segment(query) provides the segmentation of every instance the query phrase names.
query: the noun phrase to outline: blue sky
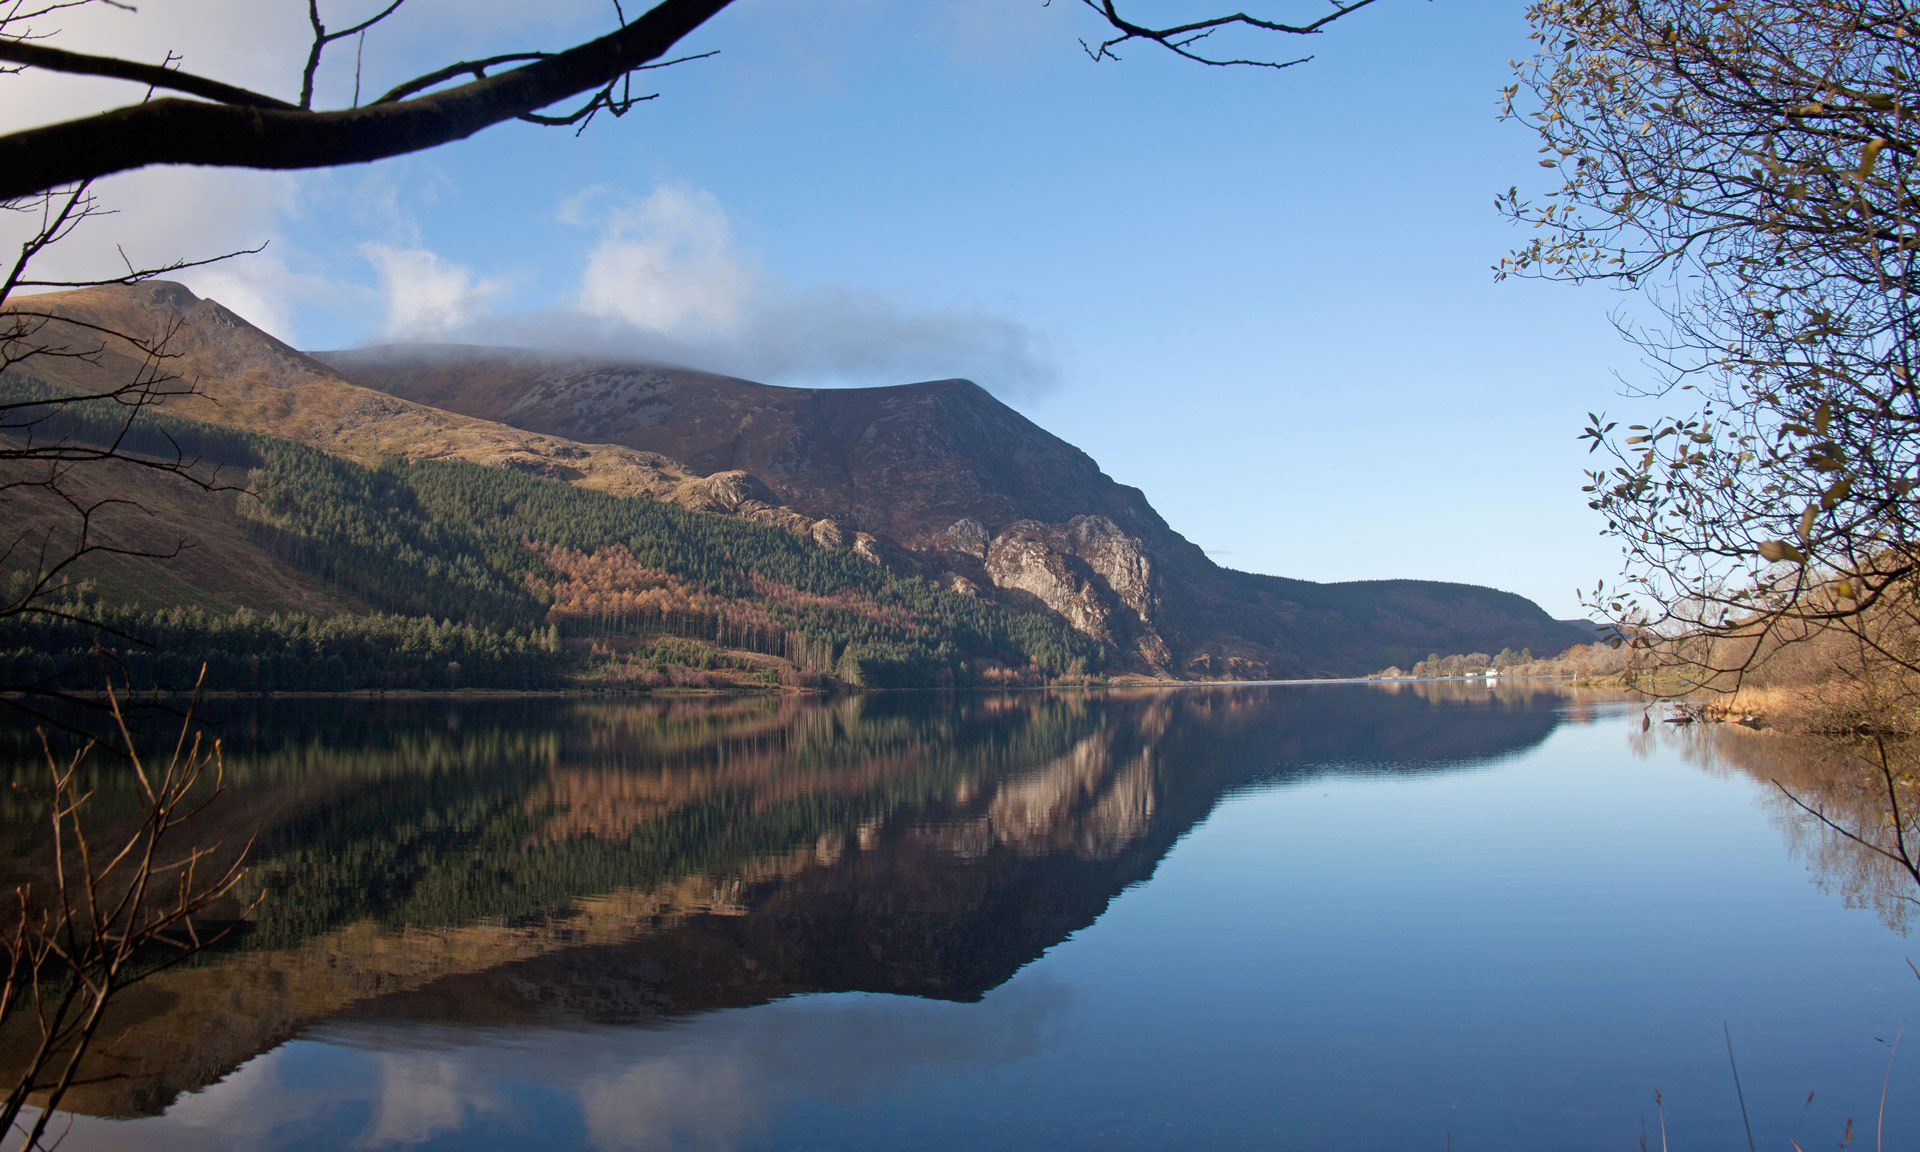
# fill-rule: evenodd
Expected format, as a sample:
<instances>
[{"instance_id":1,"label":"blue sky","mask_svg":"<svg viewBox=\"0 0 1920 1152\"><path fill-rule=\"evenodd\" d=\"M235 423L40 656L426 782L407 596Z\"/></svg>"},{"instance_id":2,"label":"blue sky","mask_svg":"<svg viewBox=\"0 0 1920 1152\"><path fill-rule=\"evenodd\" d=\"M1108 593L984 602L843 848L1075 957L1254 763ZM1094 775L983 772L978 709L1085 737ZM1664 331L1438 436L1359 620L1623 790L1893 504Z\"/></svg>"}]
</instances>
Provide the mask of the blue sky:
<instances>
[{"instance_id":1,"label":"blue sky","mask_svg":"<svg viewBox=\"0 0 1920 1152\"><path fill-rule=\"evenodd\" d=\"M1317 58L1287 71L1203 68L1139 46L1097 66L1078 47L1099 25L1069 0L742 0L685 44L720 55L649 76L660 98L575 135L511 124L431 153L353 169L299 175L140 173L108 185L127 211L110 237L144 256L201 255L195 246L271 239L267 254L196 275L189 283L305 348L419 337L580 346L660 355L782 384L877 384L967 374L1146 494L1171 523L1228 566L1318 580L1414 576L1490 584L1529 595L1560 617L1580 612L1574 591L1614 572L1618 558L1580 496L1584 413L1623 407L1613 373L1636 368L1606 318L1624 300L1606 291L1493 280L1490 268L1519 235L1493 212L1493 195L1542 171L1524 128L1496 123L1497 94L1528 42L1519 2L1382 0L1315 39L1264 45ZM295 83L303 6L291 0L150 0L137 16L87 15L62 42L146 53L183 43L188 67L281 92ZM610 3L417 0L365 46L366 87L373 90L458 54L559 44L606 26ZM114 89L4 88L5 123L32 121ZM324 74L322 92L339 99L352 85L350 49Z\"/></svg>"}]
</instances>

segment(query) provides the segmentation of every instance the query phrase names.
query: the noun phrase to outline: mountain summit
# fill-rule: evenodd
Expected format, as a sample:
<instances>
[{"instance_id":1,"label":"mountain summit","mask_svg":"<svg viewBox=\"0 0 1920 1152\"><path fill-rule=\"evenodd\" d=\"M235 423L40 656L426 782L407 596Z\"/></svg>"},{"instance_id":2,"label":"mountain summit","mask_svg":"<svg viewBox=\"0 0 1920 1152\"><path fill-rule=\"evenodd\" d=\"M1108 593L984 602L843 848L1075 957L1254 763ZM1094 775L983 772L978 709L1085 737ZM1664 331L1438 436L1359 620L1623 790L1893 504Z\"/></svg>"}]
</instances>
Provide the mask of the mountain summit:
<instances>
[{"instance_id":1,"label":"mountain summit","mask_svg":"<svg viewBox=\"0 0 1920 1152\"><path fill-rule=\"evenodd\" d=\"M703 474L740 470L757 475L789 506L815 518L831 518L914 550L936 548L948 527L965 518L995 529L1024 518L1054 523L1087 514L1106 515L1131 534L1154 538L1172 534L1139 490L1117 484L1087 454L1039 427L971 381L954 379L876 388L808 389L777 387L701 372L649 365L579 362L496 349L406 345L311 354L354 381L417 403L587 443L619 444L672 457Z\"/></svg>"}]
</instances>

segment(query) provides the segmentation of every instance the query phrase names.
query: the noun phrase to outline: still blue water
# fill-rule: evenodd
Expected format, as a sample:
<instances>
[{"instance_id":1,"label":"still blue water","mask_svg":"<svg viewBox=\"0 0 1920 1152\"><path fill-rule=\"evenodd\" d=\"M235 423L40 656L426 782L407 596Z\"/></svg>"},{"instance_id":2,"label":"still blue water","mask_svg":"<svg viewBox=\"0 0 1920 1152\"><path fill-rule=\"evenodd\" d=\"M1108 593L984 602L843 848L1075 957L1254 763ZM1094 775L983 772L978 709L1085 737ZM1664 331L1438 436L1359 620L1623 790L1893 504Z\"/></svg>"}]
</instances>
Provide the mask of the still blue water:
<instances>
[{"instance_id":1,"label":"still blue water","mask_svg":"<svg viewBox=\"0 0 1920 1152\"><path fill-rule=\"evenodd\" d=\"M1628 1149L1666 1137L1677 1150L1746 1146L1726 1036L1760 1147L1835 1147L1851 1117L1855 1147L1920 1147L1920 1035L1896 1057L1879 1116L1892 1041L1920 1006L1912 939L1832 862L1766 779L1700 733L1644 724L1641 704L1558 694L1311 686L1062 698L1040 696L758 705L685 703L636 717L615 706L285 705L229 721L236 803L268 824L257 853L269 896L332 909L272 927L188 972L122 1021L120 1070L138 1090L81 1095L66 1148L967 1149L979 1148ZM432 842L432 849L399 868L394 844Z\"/></svg>"}]
</instances>

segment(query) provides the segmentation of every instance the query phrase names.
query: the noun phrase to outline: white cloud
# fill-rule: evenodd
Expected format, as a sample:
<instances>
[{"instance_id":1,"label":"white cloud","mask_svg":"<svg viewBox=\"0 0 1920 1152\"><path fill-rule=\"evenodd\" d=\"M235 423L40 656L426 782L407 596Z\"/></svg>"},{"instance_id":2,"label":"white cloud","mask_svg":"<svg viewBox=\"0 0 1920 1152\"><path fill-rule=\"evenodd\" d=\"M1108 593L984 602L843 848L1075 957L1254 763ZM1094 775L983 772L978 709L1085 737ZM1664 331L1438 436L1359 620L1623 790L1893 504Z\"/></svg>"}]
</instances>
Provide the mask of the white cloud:
<instances>
[{"instance_id":1,"label":"white cloud","mask_svg":"<svg viewBox=\"0 0 1920 1152\"><path fill-rule=\"evenodd\" d=\"M561 219L595 231L566 303L541 315L499 316L507 282L426 248L409 210L436 192L436 169L427 160L343 173L275 173L189 168L140 170L100 182L105 205L119 211L46 254L37 270L40 279L81 280L119 271L121 244L135 263L148 265L270 244L268 252L176 277L291 343L307 305L341 306L346 313L376 311L386 337L460 338L674 362L788 384L879 384L964 375L1005 394L1049 386L1055 373L1041 337L1020 321L976 307L911 303L881 289L795 285L768 273L737 243L722 206L703 190L668 184L637 200L593 188L563 204ZM101 4L64 13L45 28L60 47L156 62L172 51L189 70L284 97L295 95L309 35L303 5L249 0L145 0L136 13ZM364 95L453 57L558 45L605 28L610 17L602 0L552 0L534 7L505 0L412 0L366 42ZM0 133L138 100L144 89L117 81L32 72L0 77ZM344 103L352 94L354 52L338 45L321 70L318 104ZM287 240L293 226L325 205L327 225L351 236L332 251L302 250ZM872 0L812 0L811 17L841 18ZM378 287L365 287L351 265L356 252L372 263ZM0 246L18 238L18 221L0 220ZM344 19L355 5L336 0L322 9ZM786 25L755 23L784 41Z\"/></svg>"},{"instance_id":2,"label":"white cloud","mask_svg":"<svg viewBox=\"0 0 1920 1152\"><path fill-rule=\"evenodd\" d=\"M304 287L284 262L281 225L297 203L298 178L286 173L200 168L149 168L115 175L94 184L99 205L104 211L35 259L28 279L81 282L124 273L128 264L146 269L268 245L267 252L169 275L201 295L211 295L279 338L291 340L294 297ZM57 12L32 26L60 48L158 63L172 51L179 66L247 87L282 92L298 79L305 11L255 0L146 0L134 11L101 3ZM123 81L31 71L0 77L0 133L52 122L141 100L146 88ZM0 220L0 247L11 251L34 228L33 219L11 216Z\"/></svg>"},{"instance_id":3,"label":"white cloud","mask_svg":"<svg viewBox=\"0 0 1920 1152\"><path fill-rule=\"evenodd\" d=\"M453 1058L428 1054L399 1055L382 1053L374 1057L378 1066L378 1103L369 1129L355 1142L355 1146L384 1148L421 1144L471 1123L476 1116L501 1111L502 1101L490 1094L472 1091L462 1066Z\"/></svg>"},{"instance_id":4,"label":"white cloud","mask_svg":"<svg viewBox=\"0 0 1920 1152\"><path fill-rule=\"evenodd\" d=\"M761 281L736 253L725 214L710 193L664 184L643 200L605 212L600 239L587 258L577 303L586 315L623 322L645 332L688 338L735 335L741 327L744 313L762 292ZM562 206L563 219L585 220L591 207L576 196Z\"/></svg>"},{"instance_id":5,"label":"white cloud","mask_svg":"<svg viewBox=\"0 0 1920 1152\"><path fill-rule=\"evenodd\" d=\"M894 1098L930 1072L957 1083L1058 1051L1078 1016L1073 989L1040 973L1029 973L971 1005L876 994L802 996L746 1008L669 1017L669 1028L630 1023L506 1028L430 1024L374 1010L321 1024L307 1035L244 1063L217 1082L175 1098L162 1115L130 1125L79 1117L77 1139L88 1147L236 1150L328 1139L338 1147L461 1146L517 1142L618 1152L661 1147L733 1148L803 1106ZM520 1106L530 1100L547 1100L530 1113ZM614 989L626 973L610 973Z\"/></svg>"},{"instance_id":6,"label":"white cloud","mask_svg":"<svg viewBox=\"0 0 1920 1152\"><path fill-rule=\"evenodd\" d=\"M688 1058L657 1057L589 1080L579 1087L581 1115L590 1145L604 1152L690 1145L711 1148L733 1147L740 1135L763 1124L763 1102L758 1086L748 1081L750 1070L732 1053L704 1053Z\"/></svg>"},{"instance_id":7,"label":"white cloud","mask_svg":"<svg viewBox=\"0 0 1920 1152\"><path fill-rule=\"evenodd\" d=\"M827 285L795 286L767 274L738 249L722 206L706 191L665 184L640 201L621 201L606 187L590 187L561 203L559 220L600 230L584 264L574 312L495 320L474 338L510 339L541 346L670 362L779 383L885 384L962 375L1002 393L1028 393L1052 385L1055 371L1041 337L1018 321L975 309L955 307L915 308L876 290Z\"/></svg>"},{"instance_id":8,"label":"white cloud","mask_svg":"<svg viewBox=\"0 0 1920 1152\"><path fill-rule=\"evenodd\" d=\"M33 259L26 277L30 282L85 282L123 275L129 267L153 270L173 263L200 261L264 246L265 250L167 274L202 296L213 296L262 328L290 343L294 338L292 319L296 299L329 290L323 283L293 273L286 262L282 223L297 201L296 178L279 173L181 168L144 170L102 180L94 189L100 212ZM39 213L0 215L0 251L12 251L41 224Z\"/></svg>"},{"instance_id":9,"label":"white cloud","mask_svg":"<svg viewBox=\"0 0 1920 1152\"><path fill-rule=\"evenodd\" d=\"M256 327L289 344L298 345L293 323L290 284L297 279L280 259L264 253L244 260L214 266L177 277L196 295L215 300Z\"/></svg>"},{"instance_id":10,"label":"white cloud","mask_svg":"<svg viewBox=\"0 0 1920 1152\"><path fill-rule=\"evenodd\" d=\"M494 303L508 285L506 279L477 277L471 269L447 260L424 248L399 249L370 243L360 249L378 271L386 309L385 334L395 337L443 336L468 330L491 313Z\"/></svg>"}]
</instances>

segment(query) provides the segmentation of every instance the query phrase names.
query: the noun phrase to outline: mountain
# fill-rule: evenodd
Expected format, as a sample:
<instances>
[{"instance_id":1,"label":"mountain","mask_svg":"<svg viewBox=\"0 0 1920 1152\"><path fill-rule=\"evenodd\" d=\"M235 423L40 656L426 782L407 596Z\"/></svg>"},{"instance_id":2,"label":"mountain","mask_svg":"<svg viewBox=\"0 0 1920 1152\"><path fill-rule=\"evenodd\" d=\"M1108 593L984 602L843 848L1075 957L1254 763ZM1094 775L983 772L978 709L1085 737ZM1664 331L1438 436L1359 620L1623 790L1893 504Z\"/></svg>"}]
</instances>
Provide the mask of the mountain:
<instances>
[{"instance_id":1,"label":"mountain","mask_svg":"<svg viewBox=\"0 0 1920 1152\"><path fill-rule=\"evenodd\" d=\"M1164 522L1139 490L1113 482L1091 458L964 380L838 391L780 388L692 370L511 350L426 345L303 354L176 284L154 283L21 297L14 305L53 317L39 337L96 354L39 358L0 374L0 387L27 395L102 391L154 369L180 380L138 427L163 456L177 443L247 477L248 494L204 492L133 467L73 474L92 498L138 497L101 515L95 536L165 553L169 537L194 545L179 559L103 555L80 570L108 597L144 607L308 613L316 620L376 612L520 631L512 641L416 628L404 645L388 623L327 633L357 683L439 685L441 664L505 688L552 672L554 641L533 634L551 625L566 644L638 668L682 659L648 639L666 631L765 654L798 670L882 685L1090 671L1217 679L1348 676L1452 651L1560 650L1590 638L1520 597L1485 587L1409 580L1323 584L1223 570ZM294 643L249 623L209 650L233 668L261 666L245 645ZM5 498L18 513L57 518L61 508L20 488ZM164 355L152 361L101 329L164 341ZM19 650L82 640L38 635ZM283 670L284 687L312 687L306 674Z\"/></svg>"},{"instance_id":2,"label":"mountain","mask_svg":"<svg viewBox=\"0 0 1920 1152\"><path fill-rule=\"evenodd\" d=\"M1476 586L1409 580L1322 584L1223 570L1164 521L1139 489L1116 483L1085 453L1036 425L969 380L946 380L880 388L808 389L776 387L688 369L463 346L405 345L312 354L355 381L399 398L550 435L658 453L702 474L752 478L784 506L873 542L875 556L958 589L1015 603L1036 599L1089 636L1120 649L1135 667L1163 675L1236 678L1354 675L1439 652L1512 648L1554 653L1591 638L1516 595Z\"/></svg>"},{"instance_id":3,"label":"mountain","mask_svg":"<svg viewBox=\"0 0 1920 1152\"><path fill-rule=\"evenodd\" d=\"M834 680L873 687L1054 680L1102 671L1108 655L1042 607L986 603L879 566L824 526L757 497L773 498L742 476L698 476L664 456L546 436L397 399L359 386L175 285L25 297L47 322L35 339L82 355L42 355L0 372L1 442L26 436L80 447L114 441L128 455L190 460L208 488L128 460L76 467L50 492L23 463L0 458L0 518L62 554L86 507L92 553L66 572L89 602L69 613L105 624L117 675L141 684L190 688L204 665L209 689L287 690L605 687L772 687ZM98 686L97 631L53 615L0 618L0 685ZM155 373L159 402L133 411L99 394ZM0 578L15 579L35 550L21 547L0 558ZM160 342L166 353L152 360L102 329Z\"/></svg>"}]
</instances>

